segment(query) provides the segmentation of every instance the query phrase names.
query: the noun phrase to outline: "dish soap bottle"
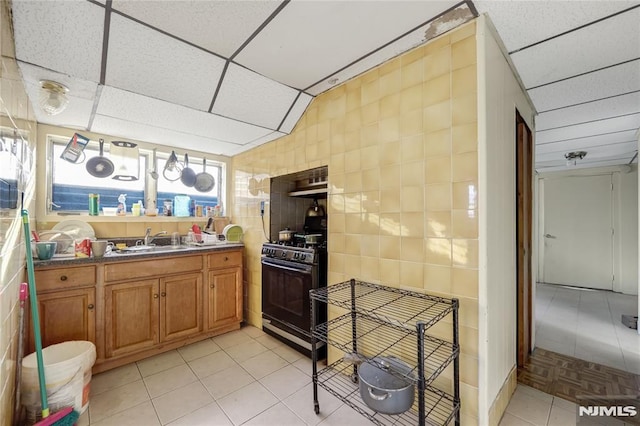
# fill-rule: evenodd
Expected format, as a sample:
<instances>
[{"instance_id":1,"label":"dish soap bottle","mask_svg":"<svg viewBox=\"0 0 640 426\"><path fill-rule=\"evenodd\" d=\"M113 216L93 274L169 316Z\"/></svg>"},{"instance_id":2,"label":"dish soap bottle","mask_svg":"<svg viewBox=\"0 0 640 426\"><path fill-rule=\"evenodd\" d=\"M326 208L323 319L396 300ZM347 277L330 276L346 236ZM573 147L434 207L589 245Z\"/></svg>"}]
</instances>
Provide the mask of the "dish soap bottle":
<instances>
[{"instance_id":1,"label":"dish soap bottle","mask_svg":"<svg viewBox=\"0 0 640 426\"><path fill-rule=\"evenodd\" d=\"M117 209L117 215L123 216L126 215L126 194L120 194L118 198L118 202L119 202Z\"/></svg>"}]
</instances>

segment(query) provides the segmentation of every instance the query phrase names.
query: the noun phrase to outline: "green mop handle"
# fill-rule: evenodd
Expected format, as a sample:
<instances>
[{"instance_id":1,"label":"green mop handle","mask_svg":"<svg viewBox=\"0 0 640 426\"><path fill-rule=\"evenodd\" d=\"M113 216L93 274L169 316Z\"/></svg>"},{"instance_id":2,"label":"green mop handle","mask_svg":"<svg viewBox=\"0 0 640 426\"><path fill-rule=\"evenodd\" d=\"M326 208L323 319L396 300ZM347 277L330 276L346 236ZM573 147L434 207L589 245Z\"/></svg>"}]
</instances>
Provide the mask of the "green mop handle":
<instances>
[{"instance_id":1,"label":"green mop handle","mask_svg":"<svg viewBox=\"0 0 640 426\"><path fill-rule=\"evenodd\" d=\"M43 419L49 416L49 411L47 397L43 358L42 351L42 346L40 330L40 323L35 284L35 276L30 238L29 219L28 210L22 209L22 218L25 236L27 270L30 298L30 303L33 322L34 335L40 392L42 408L42 417Z\"/></svg>"}]
</instances>

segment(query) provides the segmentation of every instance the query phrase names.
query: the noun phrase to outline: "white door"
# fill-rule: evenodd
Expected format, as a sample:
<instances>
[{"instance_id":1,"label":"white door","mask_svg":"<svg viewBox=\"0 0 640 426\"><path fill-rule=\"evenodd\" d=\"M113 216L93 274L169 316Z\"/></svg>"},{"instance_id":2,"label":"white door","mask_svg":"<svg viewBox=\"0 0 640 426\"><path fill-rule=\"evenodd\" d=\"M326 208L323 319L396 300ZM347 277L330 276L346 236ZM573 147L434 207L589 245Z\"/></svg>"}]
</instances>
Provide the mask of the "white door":
<instances>
[{"instance_id":1,"label":"white door","mask_svg":"<svg viewBox=\"0 0 640 426\"><path fill-rule=\"evenodd\" d=\"M612 174L593 176L581 176L544 179L544 224L543 228L544 254L543 282L561 284L590 288L612 290L613 278L612 187Z\"/></svg>"}]
</instances>

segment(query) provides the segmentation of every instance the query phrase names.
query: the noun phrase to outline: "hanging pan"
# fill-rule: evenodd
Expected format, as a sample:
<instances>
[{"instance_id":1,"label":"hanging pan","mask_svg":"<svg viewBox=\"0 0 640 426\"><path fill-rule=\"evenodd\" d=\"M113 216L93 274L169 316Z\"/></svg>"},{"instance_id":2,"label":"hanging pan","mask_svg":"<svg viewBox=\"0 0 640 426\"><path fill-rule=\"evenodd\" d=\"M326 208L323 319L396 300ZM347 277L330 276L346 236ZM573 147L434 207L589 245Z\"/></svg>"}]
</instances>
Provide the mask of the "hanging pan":
<instances>
[{"instance_id":1,"label":"hanging pan","mask_svg":"<svg viewBox=\"0 0 640 426\"><path fill-rule=\"evenodd\" d=\"M105 178L111 175L114 171L114 166L111 160L110 160L103 155L103 150L104 140L100 138L99 143L100 148L99 151L99 156L89 159L86 164L86 169L92 176L100 178Z\"/></svg>"},{"instance_id":2,"label":"hanging pan","mask_svg":"<svg viewBox=\"0 0 640 426\"><path fill-rule=\"evenodd\" d=\"M203 161L203 172L196 174L195 189L200 192L208 192L212 190L215 184L214 177L210 174L206 172L206 157Z\"/></svg>"},{"instance_id":3,"label":"hanging pan","mask_svg":"<svg viewBox=\"0 0 640 426\"><path fill-rule=\"evenodd\" d=\"M167 160L163 171L163 175L165 179L171 182L179 180L181 176L181 172L182 168L176 157L175 151L172 151L171 155Z\"/></svg>"},{"instance_id":4,"label":"hanging pan","mask_svg":"<svg viewBox=\"0 0 640 426\"><path fill-rule=\"evenodd\" d=\"M181 181L185 186L189 187L193 187L196 183L196 174L193 169L189 168L189 162L187 153L185 153L184 158L184 167L181 172Z\"/></svg>"}]
</instances>

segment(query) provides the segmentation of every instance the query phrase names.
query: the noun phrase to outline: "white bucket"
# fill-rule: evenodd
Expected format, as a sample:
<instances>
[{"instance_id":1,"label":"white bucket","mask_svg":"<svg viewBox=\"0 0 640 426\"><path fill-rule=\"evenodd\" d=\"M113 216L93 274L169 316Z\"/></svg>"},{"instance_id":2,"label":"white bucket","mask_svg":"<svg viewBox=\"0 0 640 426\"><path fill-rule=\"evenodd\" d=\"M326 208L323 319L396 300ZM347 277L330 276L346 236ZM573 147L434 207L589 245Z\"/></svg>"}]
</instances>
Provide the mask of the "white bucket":
<instances>
[{"instance_id":1,"label":"white bucket","mask_svg":"<svg viewBox=\"0 0 640 426\"><path fill-rule=\"evenodd\" d=\"M53 413L65 407L73 406L74 410L81 414L87 409L89 401L89 394L91 375L91 370L96 358L96 349L93 343L86 341L71 341L49 346L43 349L43 359L45 374L45 380L50 412ZM21 400L26 409L28 423L35 423L41 417L41 405L36 354L32 353L24 358L22 363Z\"/></svg>"}]
</instances>

